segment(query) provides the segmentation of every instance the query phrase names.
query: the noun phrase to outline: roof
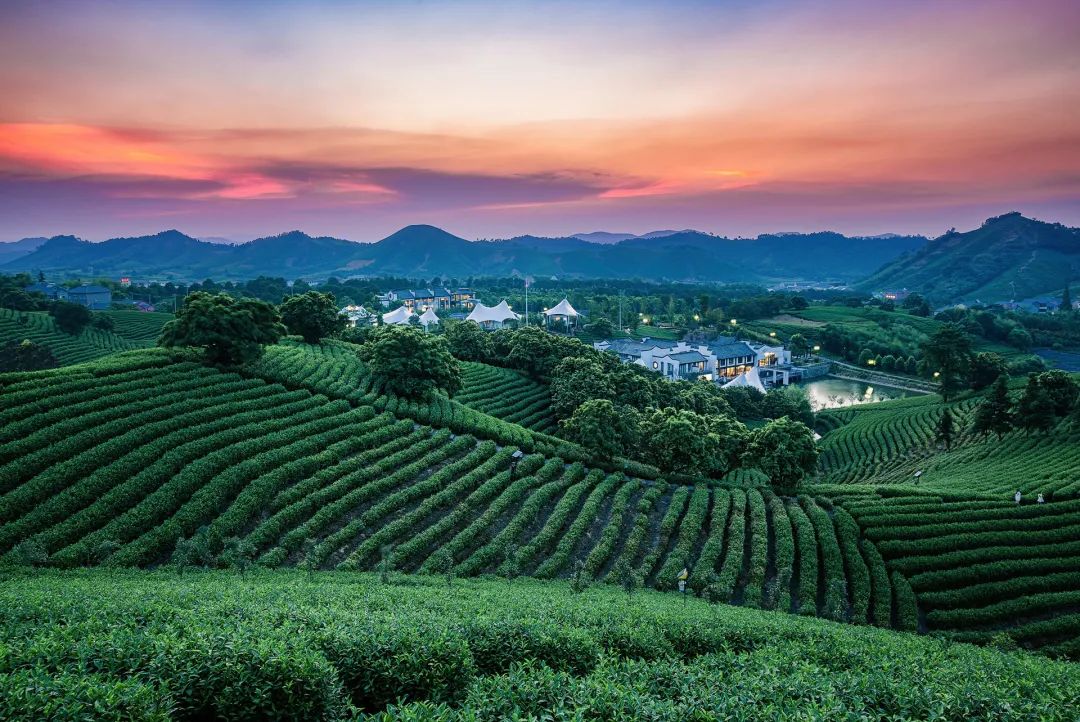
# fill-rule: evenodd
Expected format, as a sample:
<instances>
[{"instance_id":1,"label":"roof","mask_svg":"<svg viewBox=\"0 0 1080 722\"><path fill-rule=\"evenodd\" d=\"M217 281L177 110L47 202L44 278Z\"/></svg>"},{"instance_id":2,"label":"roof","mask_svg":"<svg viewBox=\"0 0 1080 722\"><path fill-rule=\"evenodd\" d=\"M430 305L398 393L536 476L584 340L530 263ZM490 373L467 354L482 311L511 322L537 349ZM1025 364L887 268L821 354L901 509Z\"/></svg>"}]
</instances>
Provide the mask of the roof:
<instances>
[{"instance_id":1,"label":"roof","mask_svg":"<svg viewBox=\"0 0 1080 722\"><path fill-rule=\"evenodd\" d=\"M382 315L382 319L385 324L404 324L408 323L409 319L415 317L416 314L404 306Z\"/></svg>"},{"instance_id":2,"label":"roof","mask_svg":"<svg viewBox=\"0 0 1080 722\"><path fill-rule=\"evenodd\" d=\"M746 372L738 376L724 385L723 388L734 387L747 387L754 388L763 393L767 392L761 380L758 371L758 367L754 366Z\"/></svg>"},{"instance_id":3,"label":"roof","mask_svg":"<svg viewBox=\"0 0 1080 722\"><path fill-rule=\"evenodd\" d=\"M80 294L103 293L111 293L110 289L96 285L85 285L68 289L68 294Z\"/></svg>"},{"instance_id":4,"label":"roof","mask_svg":"<svg viewBox=\"0 0 1080 722\"><path fill-rule=\"evenodd\" d=\"M489 307L478 302L466 319L479 323L490 322L500 322L517 319L520 317L511 310L504 299L496 307Z\"/></svg>"},{"instance_id":5,"label":"roof","mask_svg":"<svg viewBox=\"0 0 1080 722\"><path fill-rule=\"evenodd\" d=\"M567 316L571 317L579 315L577 311L571 306L565 297L562 301L554 307L544 312L546 316Z\"/></svg>"},{"instance_id":6,"label":"roof","mask_svg":"<svg viewBox=\"0 0 1080 722\"><path fill-rule=\"evenodd\" d=\"M444 288L433 288L434 297L440 298L443 297L450 297L451 293L448 289Z\"/></svg>"},{"instance_id":7,"label":"roof","mask_svg":"<svg viewBox=\"0 0 1080 722\"><path fill-rule=\"evenodd\" d=\"M728 358L746 356L753 356L755 353L751 347L746 343L729 337L724 337L708 344L708 349L718 358Z\"/></svg>"},{"instance_id":8,"label":"roof","mask_svg":"<svg viewBox=\"0 0 1080 722\"><path fill-rule=\"evenodd\" d=\"M680 363L684 363L703 362L709 360L706 356L697 351L692 350L668 354L666 357L671 359Z\"/></svg>"},{"instance_id":9,"label":"roof","mask_svg":"<svg viewBox=\"0 0 1080 722\"><path fill-rule=\"evenodd\" d=\"M671 348L677 345L676 342L659 340L650 340L642 339L640 342L632 339L614 339L607 341L608 345L607 350L613 351L621 355L634 355L639 356L645 351L652 349Z\"/></svg>"},{"instance_id":10,"label":"roof","mask_svg":"<svg viewBox=\"0 0 1080 722\"><path fill-rule=\"evenodd\" d=\"M440 323L440 319L434 312L432 309L427 309L419 318L420 323L424 325L435 324Z\"/></svg>"},{"instance_id":11,"label":"roof","mask_svg":"<svg viewBox=\"0 0 1080 722\"><path fill-rule=\"evenodd\" d=\"M395 297L399 299L411 299L415 297L414 291L410 290L396 290L392 292Z\"/></svg>"}]
</instances>

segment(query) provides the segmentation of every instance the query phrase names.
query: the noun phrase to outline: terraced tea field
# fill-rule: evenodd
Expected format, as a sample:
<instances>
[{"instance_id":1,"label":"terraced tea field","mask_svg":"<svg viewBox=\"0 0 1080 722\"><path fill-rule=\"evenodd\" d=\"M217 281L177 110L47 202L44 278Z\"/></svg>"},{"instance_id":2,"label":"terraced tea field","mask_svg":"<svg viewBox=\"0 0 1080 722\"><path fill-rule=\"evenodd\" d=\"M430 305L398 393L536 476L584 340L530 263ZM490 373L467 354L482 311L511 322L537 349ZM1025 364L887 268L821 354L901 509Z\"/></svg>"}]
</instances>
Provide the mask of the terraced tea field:
<instances>
[{"instance_id":1,"label":"terraced tea field","mask_svg":"<svg viewBox=\"0 0 1080 722\"><path fill-rule=\"evenodd\" d=\"M48 347L61 365L69 365L97 359L113 353L149 345L125 338L115 333L91 327L84 328L78 335L70 335L57 328L51 317L42 312L23 312L0 308L0 344L12 341L20 342L27 339Z\"/></svg>"},{"instance_id":2,"label":"terraced tea field","mask_svg":"<svg viewBox=\"0 0 1080 722\"><path fill-rule=\"evenodd\" d=\"M129 340L153 345L158 337L164 324L173 319L173 314L160 312L147 312L123 310L95 312L98 314L112 319L114 326L114 333Z\"/></svg>"},{"instance_id":3,"label":"terraced tea field","mask_svg":"<svg viewBox=\"0 0 1080 722\"><path fill-rule=\"evenodd\" d=\"M464 389L455 396L456 400L478 410L512 423L543 433L555 433L559 427L550 407L550 394L547 387L528 378L516 371L474 362L463 362L462 366Z\"/></svg>"}]
</instances>

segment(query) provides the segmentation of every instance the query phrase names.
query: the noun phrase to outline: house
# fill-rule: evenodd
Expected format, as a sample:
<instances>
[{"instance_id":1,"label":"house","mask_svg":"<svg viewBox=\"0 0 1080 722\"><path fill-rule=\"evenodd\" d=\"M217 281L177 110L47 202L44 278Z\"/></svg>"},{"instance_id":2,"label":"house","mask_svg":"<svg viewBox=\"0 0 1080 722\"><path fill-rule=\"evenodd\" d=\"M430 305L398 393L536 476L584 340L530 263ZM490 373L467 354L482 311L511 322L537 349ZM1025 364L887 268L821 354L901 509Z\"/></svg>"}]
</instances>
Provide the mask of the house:
<instances>
[{"instance_id":1,"label":"house","mask_svg":"<svg viewBox=\"0 0 1080 722\"><path fill-rule=\"evenodd\" d=\"M453 290L440 287L434 288L393 290L376 296L383 308L387 308L394 303L400 303L412 310L425 310L429 309L446 310L453 308L460 308L471 309L475 304L475 296L471 290L461 288Z\"/></svg>"},{"instance_id":2,"label":"house","mask_svg":"<svg viewBox=\"0 0 1080 722\"><path fill-rule=\"evenodd\" d=\"M489 307L477 302L466 320L478 323L484 329L491 330L504 327L506 322L519 320L519 315L512 311L504 298L497 306Z\"/></svg>"},{"instance_id":3,"label":"house","mask_svg":"<svg viewBox=\"0 0 1080 722\"><path fill-rule=\"evenodd\" d=\"M362 305L348 305L341 308L340 313L346 317L351 327L368 325L375 322L375 316Z\"/></svg>"},{"instance_id":4,"label":"house","mask_svg":"<svg viewBox=\"0 0 1080 722\"><path fill-rule=\"evenodd\" d=\"M73 303L77 303L83 305L92 310L107 310L111 307L112 299L111 291L107 288L96 285L84 285L68 289L68 300Z\"/></svg>"},{"instance_id":5,"label":"house","mask_svg":"<svg viewBox=\"0 0 1080 722\"><path fill-rule=\"evenodd\" d=\"M721 337L711 342L664 341L645 338L640 340L626 339L603 340L592 344L599 350L614 353L625 363L633 363L658 372L669 380L693 380L697 379L727 382L751 374L754 379L750 385L766 387L791 383L791 353L781 346L754 345L731 337Z\"/></svg>"},{"instance_id":6,"label":"house","mask_svg":"<svg viewBox=\"0 0 1080 722\"><path fill-rule=\"evenodd\" d=\"M39 293L51 300L68 300L68 290L53 283L47 283L39 282L27 286L24 290L28 293Z\"/></svg>"}]
</instances>

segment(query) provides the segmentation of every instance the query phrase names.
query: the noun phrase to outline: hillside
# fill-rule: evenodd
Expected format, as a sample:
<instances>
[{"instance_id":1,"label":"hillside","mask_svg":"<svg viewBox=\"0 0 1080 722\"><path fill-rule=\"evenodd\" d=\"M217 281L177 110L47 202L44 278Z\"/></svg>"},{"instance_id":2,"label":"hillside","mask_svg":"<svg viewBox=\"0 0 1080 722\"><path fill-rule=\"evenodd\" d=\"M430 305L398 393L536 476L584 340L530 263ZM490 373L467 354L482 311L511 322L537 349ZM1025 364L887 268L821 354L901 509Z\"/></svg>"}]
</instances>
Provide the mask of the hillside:
<instances>
[{"instance_id":1,"label":"hillside","mask_svg":"<svg viewBox=\"0 0 1080 722\"><path fill-rule=\"evenodd\" d=\"M743 719L750 708L772 719L950 719L954 720L1069 719L1080 690L1080 670L1073 664L959 644L944 645L908 635L725 607L648 592L629 597L618 589L594 587L575 595L565 585L518 580L513 582L424 579L352 574L313 577L287 572L174 574L97 572L22 574L0 589L0 644L5 651L0 696L7 719L45 719L61 700L71 719L140 719L354 719L358 711L374 715L363 719L457 722L516 719L644 719L666 722L688 719Z\"/></svg>"},{"instance_id":2,"label":"hillside","mask_svg":"<svg viewBox=\"0 0 1080 722\"><path fill-rule=\"evenodd\" d=\"M1066 284L1080 276L1080 230L1034 220L1015 212L986 220L980 228L962 233L950 232L886 264L856 286L867 292L904 289L923 294L938 304L953 302L1020 300L1043 294L1059 295Z\"/></svg>"},{"instance_id":3,"label":"hillside","mask_svg":"<svg viewBox=\"0 0 1080 722\"><path fill-rule=\"evenodd\" d=\"M48 347L61 365L75 364L103 357L107 355L148 345L147 342L124 336L119 333L88 327L75 336L60 330L48 314L36 312L19 312L0 307L0 344L12 341L18 342L29 340Z\"/></svg>"},{"instance_id":4,"label":"hillside","mask_svg":"<svg viewBox=\"0 0 1080 722\"><path fill-rule=\"evenodd\" d=\"M900 415L889 433L845 417L836 418L823 445L866 456L868 474L842 476L834 454L822 460L832 486L811 487L805 496L782 498L757 485L760 475L741 472L728 481L685 486L666 483L644 466L632 474L591 466L578 447L443 398L422 405L382 395L347 343L310 346L292 341L268 348L263 360L239 373L214 369L158 349L141 350L59 370L0 376L0 560L18 561L30 544L48 555L48 565L162 566L180 561L178 542L201 563L225 563L238 547L261 565L356 571L380 569L473 576L488 573L555 579L581 574L615 583L631 572L649 588L672 590L680 569L690 570L689 590L719 602L862 624L960 635L983 642L1004 629L1022 645L1075 656L1080 627L1072 611L1080 556L1060 540L1073 538L1080 511L1063 475L1052 504L1015 506L1009 486L948 480L969 467L948 468L918 489L905 484L908 475L887 475L909 451L902 441L921 425ZM1068 439L1055 451L1038 444L1014 446L1011 459L1050 469L1049 458L1067 459ZM511 419L495 391L462 399ZM513 382L505 396L526 411L533 387ZM487 368L469 369L474 392ZM527 454L514 471L509 460L517 447ZM1044 578L1025 575L1037 565L1053 572ZM1030 603L1032 610L1020 615L1008 611ZM990 584L983 568L999 569ZM506 381L500 369L489 386Z\"/></svg>"},{"instance_id":5,"label":"hillside","mask_svg":"<svg viewBox=\"0 0 1080 722\"><path fill-rule=\"evenodd\" d=\"M331 275L348 276L446 277L507 276L517 273L576 278L637 278L654 280L760 282L775 278L801 278L855 280L902 253L926 243L922 237L848 238L836 233L789 234L748 239L731 239L690 231L629 239L618 243L595 243L577 238L541 238L528 235L501 241L469 241L432 226L413 224L373 244L325 237L315 238L297 231L233 246L204 242L172 230L149 236L89 243L70 236L53 237L30 252L0 263L5 272L43 270L51 276L107 275L201 280L205 278L253 278L260 275L319 278ZM858 245L861 253L851 254L852 243Z\"/></svg>"}]
</instances>

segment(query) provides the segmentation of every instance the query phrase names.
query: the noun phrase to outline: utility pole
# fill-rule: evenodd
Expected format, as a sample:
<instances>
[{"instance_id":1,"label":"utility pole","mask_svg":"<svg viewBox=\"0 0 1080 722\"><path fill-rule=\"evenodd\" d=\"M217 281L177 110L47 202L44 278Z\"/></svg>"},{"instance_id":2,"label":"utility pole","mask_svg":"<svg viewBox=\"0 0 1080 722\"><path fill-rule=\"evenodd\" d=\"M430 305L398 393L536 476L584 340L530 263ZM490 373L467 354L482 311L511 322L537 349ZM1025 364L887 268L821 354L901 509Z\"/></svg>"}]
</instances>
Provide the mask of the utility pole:
<instances>
[{"instance_id":1,"label":"utility pole","mask_svg":"<svg viewBox=\"0 0 1080 722\"><path fill-rule=\"evenodd\" d=\"M622 311L623 291L620 289L619 293L618 320L619 318L619 328L620 334L623 330Z\"/></svg>"},{"instance_id":2,"label":"utility pole","mask_svg":"<svg viewBox=\"0 0 1080 722\"><path fill-rule=\"evenodd\" d=\"M525 312L526 326L530 325L529 324L528 313L528 295L529 281L528 276L524 276L525 296Z\"/></svg>"}]
</instances>

